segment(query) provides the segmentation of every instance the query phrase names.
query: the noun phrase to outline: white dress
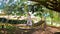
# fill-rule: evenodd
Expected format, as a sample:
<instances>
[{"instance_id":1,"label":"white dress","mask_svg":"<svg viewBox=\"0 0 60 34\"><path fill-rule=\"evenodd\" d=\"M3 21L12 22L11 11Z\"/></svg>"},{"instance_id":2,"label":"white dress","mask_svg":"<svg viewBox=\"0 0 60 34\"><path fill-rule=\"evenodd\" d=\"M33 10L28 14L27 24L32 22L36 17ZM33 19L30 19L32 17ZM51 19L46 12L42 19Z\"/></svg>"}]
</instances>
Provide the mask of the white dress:
<instances>
[{"instance_id":1,"label":"white dress","mask_svg":"<svg viewBox=\"0 0 60 34\"><path fill-rule=\"evenodd\" d=\"M32 26L32 23L31 16L28 16L27 19L27 24L28 26Z\"/></svg>"}]
</instances>

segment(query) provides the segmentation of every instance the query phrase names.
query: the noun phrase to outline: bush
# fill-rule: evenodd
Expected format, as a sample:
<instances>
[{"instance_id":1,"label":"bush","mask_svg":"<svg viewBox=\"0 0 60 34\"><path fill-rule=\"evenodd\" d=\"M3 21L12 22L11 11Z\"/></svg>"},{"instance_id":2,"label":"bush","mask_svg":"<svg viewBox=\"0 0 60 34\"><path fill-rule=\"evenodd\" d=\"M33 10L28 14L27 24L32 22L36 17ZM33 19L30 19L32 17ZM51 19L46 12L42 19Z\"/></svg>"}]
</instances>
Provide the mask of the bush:
<instances>
[{"instance_id":1,"label":"bush","mask_svg":"<svg viewBox=\"0 0 60 34\"><path fill-rule=\"evenodd\" d=\"M15 24L26 24L27 22L27 20L8 20L5 18L0 18L0 22L4 23L8 22L6 23Z\"/></svg>"},{"instance_id":2,"label":"bush","mask_svg":"<svg viewBox=\"0 0 60 34\"><path fill-rule=\"evenodd\" d=\"M9 20L8 23L13 24L26 24L28 22L25 20Z\"/></svg>"},{"instance_id":3,"label":"bush","mask_svg":"<svg viewBox=\"0 0 60 34\"><path fill-rule=\"evenodd\" d=\"M5 22L8 20L5 18L0 18L0 22L6 23Z\"/></svg>"}]
</instances>

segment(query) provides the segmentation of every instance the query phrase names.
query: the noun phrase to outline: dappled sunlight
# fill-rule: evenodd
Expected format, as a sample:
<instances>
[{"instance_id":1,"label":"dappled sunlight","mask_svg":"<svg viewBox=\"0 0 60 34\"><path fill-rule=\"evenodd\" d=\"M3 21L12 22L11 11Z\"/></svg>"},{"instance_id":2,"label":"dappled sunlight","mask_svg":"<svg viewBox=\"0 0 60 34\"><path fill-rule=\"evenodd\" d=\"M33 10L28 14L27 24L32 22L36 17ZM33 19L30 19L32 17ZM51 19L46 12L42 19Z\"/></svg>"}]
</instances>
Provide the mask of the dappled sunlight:
<instances>
[{"instance_id":1,"label":"dappled sunlight","mask_svg":"<svg viewBox=\"0 0 60 34\"><path fill-rule=\"evenodd\" d=\"M48 0L0 0L0 34L54 34L54 33L59 31L60 33L60 11L59 13L60 9L59 11L60 3L59 5L60 1L59 0L55 1L57 0L50 0L52 1ZM58 1L59 1L59 2L58 3Z\"/></svg>"}]
</instances>

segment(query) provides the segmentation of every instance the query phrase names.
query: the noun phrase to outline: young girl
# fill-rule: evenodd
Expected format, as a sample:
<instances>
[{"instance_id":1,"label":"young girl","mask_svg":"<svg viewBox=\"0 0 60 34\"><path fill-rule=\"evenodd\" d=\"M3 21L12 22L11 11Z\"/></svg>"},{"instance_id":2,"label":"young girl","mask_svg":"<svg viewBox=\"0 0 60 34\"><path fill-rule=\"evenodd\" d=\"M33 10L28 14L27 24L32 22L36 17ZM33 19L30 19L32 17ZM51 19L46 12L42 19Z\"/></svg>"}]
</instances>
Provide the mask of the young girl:
<instances>
[{"instance_id":1,"label":"young girl","mask_svg":"<svg viewBox=\"0 0 60 34\"><path fill-rule=\"evenodd\" d=\"M27 24L28 26L32 26L32 21L30 13L28 12L27 20Z\"/></svg>"}]
</instances>

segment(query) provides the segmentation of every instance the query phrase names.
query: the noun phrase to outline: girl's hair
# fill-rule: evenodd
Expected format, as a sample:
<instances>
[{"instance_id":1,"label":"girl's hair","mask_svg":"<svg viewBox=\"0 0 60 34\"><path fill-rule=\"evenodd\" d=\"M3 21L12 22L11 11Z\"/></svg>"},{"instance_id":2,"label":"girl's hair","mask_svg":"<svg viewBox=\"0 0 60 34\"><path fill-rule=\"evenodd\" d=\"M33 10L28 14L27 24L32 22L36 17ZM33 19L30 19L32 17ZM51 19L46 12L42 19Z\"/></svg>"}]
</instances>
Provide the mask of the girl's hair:
<instances>
[{"instance_id":1,"label":"girl's hair","mask_svg":"<svg viewBox=\"0 0 60 34\"><path fill-rule=\"evenodd\" d=\"M28 14L30 16L31 16L29 12Z\"/></svg>"}]
</instances>

